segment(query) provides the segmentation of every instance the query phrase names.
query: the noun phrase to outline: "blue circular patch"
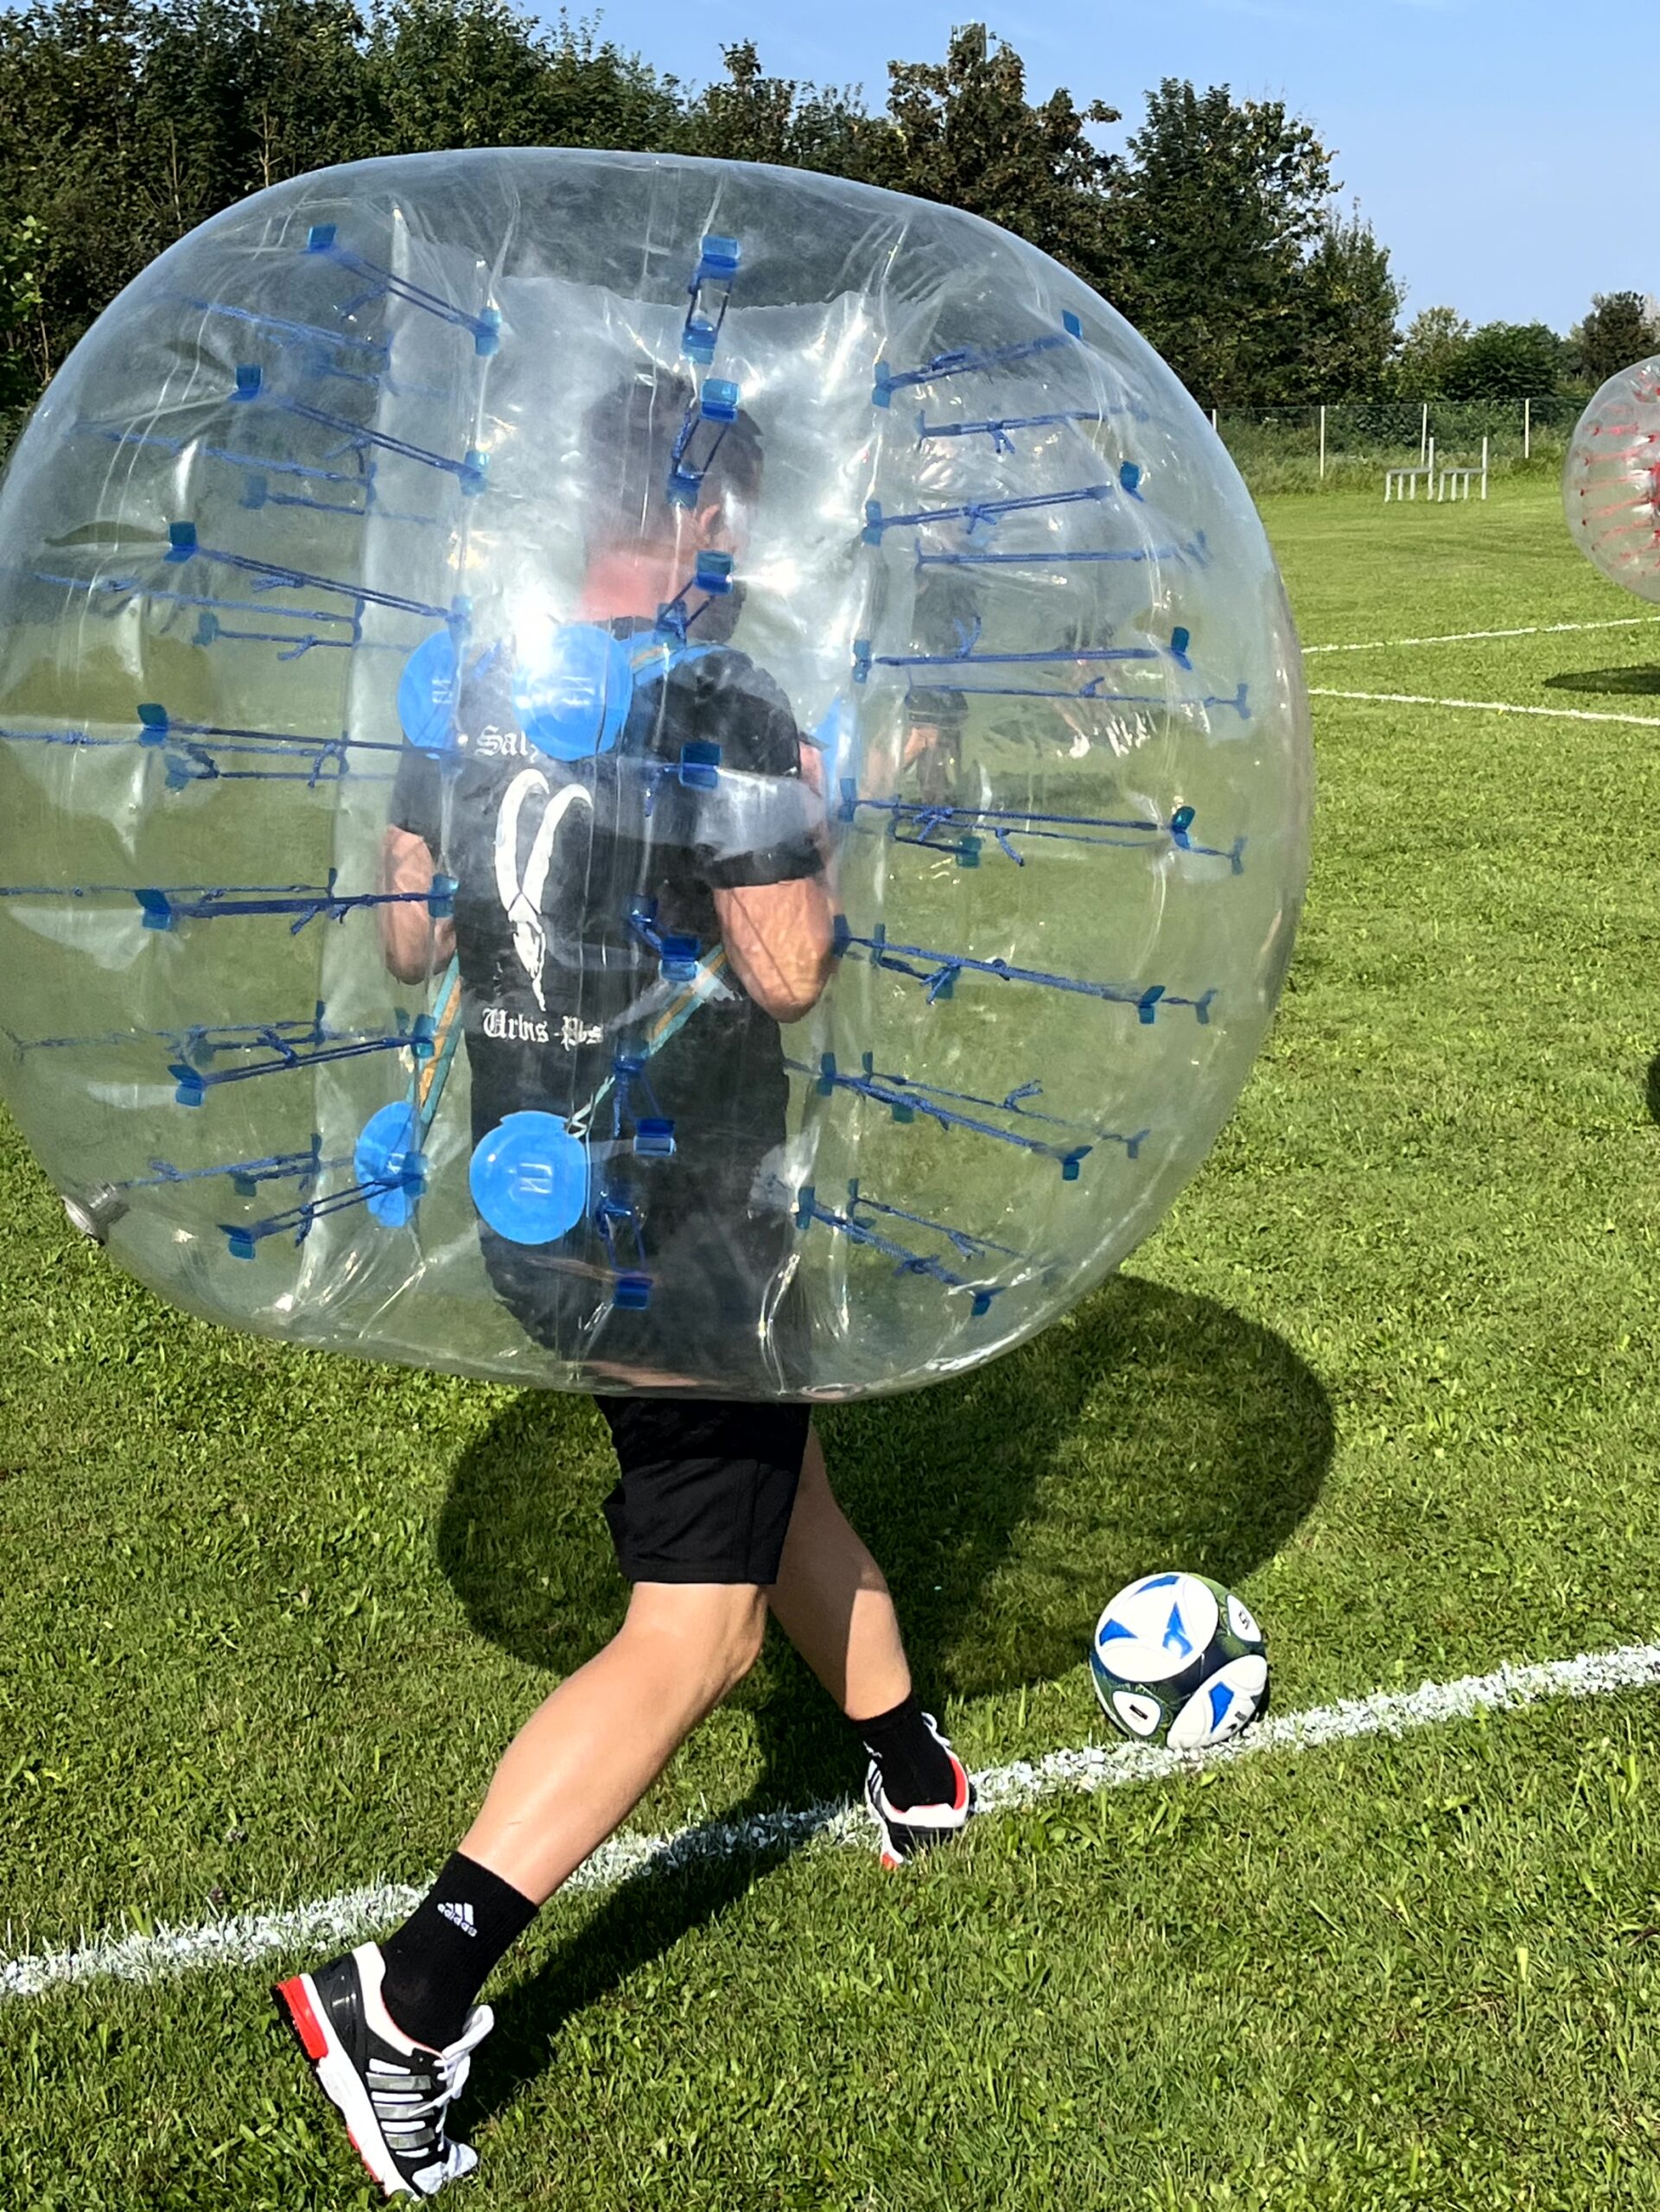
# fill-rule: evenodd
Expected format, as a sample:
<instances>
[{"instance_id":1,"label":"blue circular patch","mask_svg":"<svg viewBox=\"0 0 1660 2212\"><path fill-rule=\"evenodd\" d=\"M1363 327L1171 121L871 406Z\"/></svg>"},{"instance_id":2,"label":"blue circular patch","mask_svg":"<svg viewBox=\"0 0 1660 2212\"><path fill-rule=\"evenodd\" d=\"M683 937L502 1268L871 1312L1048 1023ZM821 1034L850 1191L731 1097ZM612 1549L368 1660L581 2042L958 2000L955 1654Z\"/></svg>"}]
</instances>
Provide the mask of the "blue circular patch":
<instances>
[{"instance_id":1,"label":"blue circular patch","mask_svg":"<svg viewBox=\"0 0 1660 2212\"><path fill-rule=\"evenodd\" d=\"M518 640L512 683L512 702L525 736L541 752L559 760L587 760L614 747L629 713L634 683L629 644L592 625L573 624L553 626L533 641Z\"/></svg>"},{"instance_id":2,"label":"blue circular patch","mask_svg":"<svg viewBox=\"0 0 1660 2212\"><path fill-rule=\"evenodd\" d=\"M407 743L429 753L451 749L455 735L455 712L459 688L460 658L455 637L448 626L430 635L411 652L404 664L396 696L398 717Z\"/></svg>"},{"instance_id":3,"label":"blue circular patch","mask_svg":"<svg viewBox=\"0 0 1660 2212\"><path fill-rule=\"evenodd\" d=\"M367 1211L382 1226L402 1227L411 1219L422 1192L424 1164L418 1148L419 1133L416 1115L407 1103L399 1101L381 1108L365 1126L354 1148L353 1166L359 1186L401 1177L366 1201Z\"/></svg>"},{"instance_id":4,"label":"blue circular patch","mask_svg":"<svg viewBox=\"0 0 1660 2212\"><path fill-rule=\"evenodd\" d=\"M588 1201L588 1163L586 1148L559 1117L536 1110L509 1114L475 1148L469 1168L469 1184L475 1207L488 1226L505 1239L521 1245L542 1245L561 1238L582 1217Z\"/></svg>"}]
</instances>

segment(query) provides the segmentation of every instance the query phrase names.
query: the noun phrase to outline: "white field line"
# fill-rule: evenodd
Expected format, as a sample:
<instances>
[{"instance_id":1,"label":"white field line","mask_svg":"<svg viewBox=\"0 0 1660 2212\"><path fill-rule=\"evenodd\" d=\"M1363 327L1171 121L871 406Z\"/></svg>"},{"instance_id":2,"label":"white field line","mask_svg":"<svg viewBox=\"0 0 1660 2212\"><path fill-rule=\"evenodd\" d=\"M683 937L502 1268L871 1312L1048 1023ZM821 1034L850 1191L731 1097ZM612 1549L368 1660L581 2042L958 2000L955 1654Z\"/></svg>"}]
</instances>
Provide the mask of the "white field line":
<instances>
[{"instance_id":1,"label":"white field line","mask_svg":"<svg viewBox=\"0 0 1660 2212\"><path fill-rule=\"evenodd\" d=\"M1650 617L1608 618L1593 621L1561 623L1384 640L1304 645L1303 656L1383 651L1536 636L1589 632L1660 624L1660 615Z\"/></svg>"},{"instance_id":2,"label":"white field line","mask_svg":"<svg viewBox=\"0 0 1660 2212\"><path fill-rule=\"evenodd\" d=\"M1419 695L1381 694L1344 689L1310 687L1309 696L1371 703L1389 703L1538 718L1572 720L1577 721L1660 728L1660 717L1625 715L1594 710L1565 709L1500 702L1483 702Z\"/></svg>"},{"instance_id":3,"label":"white field line","mask_svg":"<svg viewBox=\"0 0 1660 2212\"><path fill-rule=\"evenodd\" d=\"M1660 1644L1625 1647L1560 1661L1503 1666L1492 1673L1270 1717L1231 1742L1191 1755L1147 1746L1093 1745L986 1770L976 1776L983 1808L989 1811L1027 1807L1040 1799L1154 1783L1274 1751L1301 1751L1378 1735L1394 1738L1487 1713L1512 1711L1555 1699L1581 1700L1660 1685ZM253 1966L270 1957L348 1945L408 1916L420 1892L404 1885L378 1884L300 1905L91 1940L76 1948L0 1960L0 2001L106 1980L144 1983L214 1967ZM816 1837L839 1845L869 1838L863 1808L828 1803L688 1827L666 1837L623 1834L601 1847L566 1886L573 1890L610 1890L638 1874L665 1872L693 1862L788 1852Z\"/></svg>"}]
</instances>

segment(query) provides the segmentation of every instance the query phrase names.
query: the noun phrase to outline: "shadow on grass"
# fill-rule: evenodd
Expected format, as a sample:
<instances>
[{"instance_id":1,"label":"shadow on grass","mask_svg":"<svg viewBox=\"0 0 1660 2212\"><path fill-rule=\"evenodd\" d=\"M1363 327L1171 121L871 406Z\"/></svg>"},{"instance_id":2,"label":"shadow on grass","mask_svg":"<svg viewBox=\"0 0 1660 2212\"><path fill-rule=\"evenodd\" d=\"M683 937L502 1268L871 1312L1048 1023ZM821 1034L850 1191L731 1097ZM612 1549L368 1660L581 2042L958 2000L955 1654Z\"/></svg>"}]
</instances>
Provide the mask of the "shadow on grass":
<instances>
[{"instance_id":1,"label":"shadow on grass","mask_svg":"<svg viewBox=\"0 0 1660 2212\"><path fill-rule=\"evenodd\" d=\"M1651 696L1660 695L1660 666L1629 666L1592 671L1568 671L1545 678L1545 688L1555 690L1602 695Z\"/></svg>"},{"instance_id":2,"label":"shadow on grass","mask_svg":"<svg viewBox=\"0 0 1660 2212\"><path fill-rule=\"evenodd\" d=\"M1650 1121L1660 1126L1660 1052L1649 1063L1646 1072L1645 1087L1646 1107Z\"/></svg>"},{"instance_id":3,"label":"shadow on grass","mask_svg":"<svg viewBox=\"0 0 1660 2212\"><path fill-rule=\"evenodd\" d=\"M1093 1621L1108 1596L1135 1574L1175 1564L1238 1583L1275 1553L1314 1503L1333 1447L1332 1408L1319 1380L1282 1340L1214 1302L1120 1277L1033 1343L974 1375L907 1396L824 1412L818 1418L831 1478L846 1511L883 1565L894 1592L924 1699L970 1697L1056 1677L1081 1663ZM459 1465L439 1527L439 1555L475 1630L517 1656L562 1674L582 1662L618 1625L625 1600L595 1506L609 1477L596 1474L570 1403L531 1393L516 1402ZM603 1995L750 1887L775 1854L698 1857L664 1882L647 1870L596 1905L544 1969L507 1997L482 2088L493 2112L541 2069L561 2020ZM753 1713L764 1766L756 1789L726 1817L845 1797L857 1783L862 1760L843 1719L777 1636L737 1700Z\"/></svg>"}]
</instances>

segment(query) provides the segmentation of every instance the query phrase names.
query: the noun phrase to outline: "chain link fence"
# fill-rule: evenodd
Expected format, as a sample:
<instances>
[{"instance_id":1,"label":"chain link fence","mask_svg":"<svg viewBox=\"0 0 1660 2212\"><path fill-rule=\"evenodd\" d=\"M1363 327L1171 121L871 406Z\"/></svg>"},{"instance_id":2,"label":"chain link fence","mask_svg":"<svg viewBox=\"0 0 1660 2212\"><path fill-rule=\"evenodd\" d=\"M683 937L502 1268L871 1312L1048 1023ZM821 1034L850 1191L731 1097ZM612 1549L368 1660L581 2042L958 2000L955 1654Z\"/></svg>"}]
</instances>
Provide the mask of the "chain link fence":
<instances>
[{"instance_id":1,"label":"chain link fence","mask_svg":"<svg viewBox=\"0 0 1660 2212\"><path fill-rule=\"evenodd\" d=\"M1254 493L1368 489L1381 492L1385 470L1424 466L1433 440L1438 465L1479 467L1485 437L1492 475L1504 476L1525 469L1560 470L1569 435L1588 402L1585 394L1504 402L1472 403L1374 400L1299 408L1221 409L1212 412L1214 424ZM28 408L0 409L0 464L28 418Z\"/></svg>"},{"instance_id":2,"label":"chain link fence","mask_svg":"<svg viewBox=\"0 0 1660 2212\"><path fill-rule=\"evenodd\" d=\"M1561 395L1527 400L1470 403L1377 400L1288 409L1220 409L1213 416L1217 429L1254 493L1371 489L1381 495L1384 471L1426 465L1432 441L1438 466L1479 467L1485 439L1491 474L1501 477L1525 469L1559 470L1570 434L1587 403L1585 395Z\"/></svg>"}]
</instances>

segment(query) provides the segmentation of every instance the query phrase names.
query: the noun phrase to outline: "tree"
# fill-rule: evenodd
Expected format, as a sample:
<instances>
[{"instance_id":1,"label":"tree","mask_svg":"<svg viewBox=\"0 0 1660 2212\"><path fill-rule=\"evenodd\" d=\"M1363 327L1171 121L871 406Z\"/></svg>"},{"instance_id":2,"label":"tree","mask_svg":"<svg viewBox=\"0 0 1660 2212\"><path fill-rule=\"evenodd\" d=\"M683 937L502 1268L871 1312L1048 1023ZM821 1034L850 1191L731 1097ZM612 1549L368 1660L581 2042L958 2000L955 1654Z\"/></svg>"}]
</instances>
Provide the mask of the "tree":
<instances>
[{"instance_id":1,"label":"tree","mask_svg":"<svg viewBox=\"0 0 1660 2212\"><path fill-rule=\"evenodd\" d=\"M1633 290L1594 295L1590 310L1569 340L1581 373L1593 385L1599 386L1622 370L1660 353L1660 318L1654 302Z\"/></svg>"},{"instance_id":2,"label":"tree","mask_svg":"<svg viewBox=\"0 0 1660 2212\"><path fill-rule=\"evenodd\" d=\"M1395 371L1395 385L1401 397L1421 400L1445 397L1449 379L1454 377L1472 336L1472 327L1450 307L1440 306L1421 310L1412 321L1401 344Z\"/></svg>"},{"instance_id":3,"label":"tree","mask_svg":"<svg viewBox=\"0 0 1660 2212\"><path fill-rule=\"evenodd\" d=\"M680 149L710 157L760 162L858 177L869 167L874 153L873 133L880 133L850 92L822 90L789 79L764 76L756 47L747 40L722 49L727 77L712 84L690 102L673 141Z\"/></svg>"},{"instance_id":4,"label":"tree","mask_svg":"<svg viewBox=\"0 0 1660 2212\"><path fill-rule=\"evenodd\" d=\"M389 153L491 145L601 145L657 150L671 142L681 110L675 86L609 43L596 43L590 30L563 20L550 35L507 0L392 0L375 16L370 35L367 67L381 115L382 151Z\"/></svg>"},{"instance_id":5,"label":"tree","mask_svg":"<svg viewBox=\"0 0 1660 2212\"><path fill-rule=\"evenodd\" d=\"M1542 322L1521 325L1496 322L1478 327L1449 365L1443 384L1443 396L1455 401L1500 403L1553 395L1559 390L1565 372L1565 342Z\"/></svg>"},{"instance_id":6,"label":"tree","mask_svg":"<svg viewBox=\"0 0 1660 2212\"><path fill-rule=\"evenodd\" d=\"M1117 111L1097 99L1079 109L1064 89L1037 106L1026 99L1024 65L1012 47L991 41L983 25L972 24L952 34L944 64L892 63L887 129L869 140L868 176L891 188L964 209L1013 231L1092 281L1098 281L1111 257L1109 199L1121 165L1091 144L1088 129L1119 120Z\"/></svg>"},{"instance_id":7,"label":"tree","mask_svg":"<svg viewBox=\"0 0 1660 2212\"><path fill-rule=\"evenodd\" d=\"M1129 163L1117 192L1118 302L1200 400L1213 405L1275 404L1305 398L1303 278L1306 259L1321 245L1333 183L1329 156L1309 126L1290 116L1282 103L1236 102L1225 86L1198 93L1191 83L1168 79L1148 99L1146 123L1129 140Z\"/></svg>"},{"instance_id":8,"label":"tree","mask_svg":"<svg viewBox=\"0 0 1660 2212\"><path fill-rule=\"evenodd\" d=\"M1207 401L1272 404L1363 390L1382 373L1398 297L1384 251L1362 222L1332 213L1330 160L1312 130L1284 110L1168 79L1153 96L1127 158L1101 151L1091 135L1117 111L1063 90L1033 102L1020 54L976 23L952 34L942 60L892 63L885 113L870 114L857 94L766 75L752 41L727 47L722 77L694 92L563 16L548 29L513 0L30 0L0 13L0 365L15 390L38 387L114 293L184 232L245 195L309 168L378 155L476 145L556 144L687 152L801 167L868 181L969 210L1024 237L1118 301Z\"/></svg>"},{"instance_id":9,"label":"tree","mask_svg":"<svg viewBox=\"0 0 1660 2212\"><path fill-rule=\"evenodd\" d=\"M1390 270L1389 253L1357 213L1346 219L1331 213L1301 279L1301 329L1300 350L1309 396L1326 401L1371 396L1384 387L1400 341L1396 322L1405 294Z\"/></svg>"},{"instance_id":10,"label":"tree","mask_svg":"<svg viewBox=\"0 0 1660 2212\"><path fill-rule=\"evenodd\" d=\"M27 215L0 229L0 411L28 404L38 383L34 358L42 296L38 271L44 241L39 223Z\"/></svg>"}]
</instances>

